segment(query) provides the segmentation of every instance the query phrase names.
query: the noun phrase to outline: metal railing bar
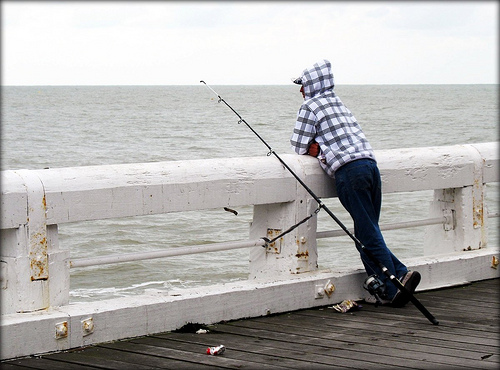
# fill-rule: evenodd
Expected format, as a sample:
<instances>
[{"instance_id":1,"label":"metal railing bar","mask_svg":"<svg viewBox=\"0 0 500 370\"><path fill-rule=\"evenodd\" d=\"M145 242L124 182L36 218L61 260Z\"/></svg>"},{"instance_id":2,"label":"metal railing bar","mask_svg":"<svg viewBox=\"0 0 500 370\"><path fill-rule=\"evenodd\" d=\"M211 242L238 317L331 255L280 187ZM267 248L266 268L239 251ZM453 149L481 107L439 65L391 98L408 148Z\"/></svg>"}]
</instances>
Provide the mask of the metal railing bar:
<instances>
[{"instance_id":1,"label":"metal railing bar","mask_svg":"<svg viewBox=\"0 0 500 370\"><path fill-rule=\"evenodd\" d=\"M418 220L380 225L380 229L383 231L390 230L394 230L407 228L424 226L440 224L445 224L448 220L444 217L437 217L435 218L426 219L422 220ZM317 239L342 236L346 235L344 231L340 229L336 230L322 231L316 234ZM350 232L354 233L354 228L350 228Z\"/></svg>"},{"instance_id":2,"label":"metal railing bar","mask_svg":"<svg viewBox=\"0 0 500 370\"><path fill-rule=\"evenodd\" d=\"M264 246L266 242L262 239L251 241L237 241L225 242L202 245L174 248L170 248L166 250L133 253L117 255L104 256L100 257L84 258L70 261L70 268L80 267L84 267L107 264L127 262L150 259L185 255L218 251Z\"/></svg>"},{"instance_id":3,"label":"metal railing bar","mask_svg":"<svg viewBox=\"0 0 500 370\"><path fill-rule=\"evenodd\" d=\"M262 239L251 241L234 241L184 247L172 248L165 250L143 252L97 257L76 259L69 262L71 268L92 266L118 263L160 258L218 251L264 246L266 242ZM393 230L441 224L445 224L448 221L446 217L437 217L434 218L379 225L382 231ZM324 231L317 232L316 239L344 236L345 232L340 229L336 230ZM488 218L499 217L499 213L488 213ZM354 229L350 227L349 231L354 234Z\"/></svg>"},{"instance_id":4,"label":"metal railing bar","mask_svg":"<svg viewBox=\"0 0 500 370\"><path fill-rule=\"evenodd\" d=\"M448 221L446 217L438 217L434 218L426 219L386 224L379 225L382 231L393 230L408 228L425 226L441 224L445 225ZM317 232L316 236L318 238L316 239L342 236L346 235L344 231L340 229L336 230L325 231ZM493 213L488 213L487 216L489 218L495 218L500 216L498 212ZM355 229L351 228L348 230L353 233Z\"/></svg>"}]
</instances>

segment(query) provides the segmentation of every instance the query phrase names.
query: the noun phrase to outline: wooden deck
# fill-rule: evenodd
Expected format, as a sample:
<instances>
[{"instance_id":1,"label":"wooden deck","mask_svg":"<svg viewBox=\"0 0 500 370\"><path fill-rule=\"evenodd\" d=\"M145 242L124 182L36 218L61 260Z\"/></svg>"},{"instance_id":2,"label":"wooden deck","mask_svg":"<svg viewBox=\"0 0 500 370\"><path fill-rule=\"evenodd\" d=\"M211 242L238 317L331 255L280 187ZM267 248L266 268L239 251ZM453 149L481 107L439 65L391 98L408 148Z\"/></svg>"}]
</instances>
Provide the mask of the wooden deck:
<instances>
[{"instance_id":1,"label":"wooden deck","mask_svg":"<svg viewBox=\"0 0 500 370\"><path fill-rule=\"evenodd\" d=\"M362 302L359 310L341 314L329 306L263 317L227 322L209 326L207 334L198 334L191 332L171 332L93 346L70 351L2 362L1 369L159 369L202 369L206 368L249 369L469 369L496 369L500 367L499 305L500 279L494 279L458 287L417 293L416 296L439 321L439 326L432 325L410 302L405 308L376 307ZM205 354L207 346L226 345L226 352L218 357Z\"/></svg>"}]
</instances>

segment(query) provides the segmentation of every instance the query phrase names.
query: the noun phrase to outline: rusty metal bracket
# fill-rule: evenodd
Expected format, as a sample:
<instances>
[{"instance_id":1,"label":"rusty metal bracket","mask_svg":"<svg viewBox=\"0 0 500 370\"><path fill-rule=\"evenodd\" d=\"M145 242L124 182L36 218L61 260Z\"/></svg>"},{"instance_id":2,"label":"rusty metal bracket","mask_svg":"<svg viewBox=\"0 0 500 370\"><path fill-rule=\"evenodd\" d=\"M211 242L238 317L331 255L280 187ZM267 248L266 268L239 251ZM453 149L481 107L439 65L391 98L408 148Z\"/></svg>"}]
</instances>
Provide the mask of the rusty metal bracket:
<instances>
[{"instance_id":1,"label":"rusty metal bracket","mask_svg":"<svg viewBox=\"0 0 500 370\"><path fill-rule=\"evenodd\" d=\"M280 254L282 245L283 238L281 237L277 239L275 238L279 237L282 231L281 229L269 229L268 227L267 232L267 238L265 246L266 249L266 253Z\"/></svg>"},{"instance_id":2,"label":"rusty metal bracket","mask_svg":"<svg viewBox=\"0 0 500 370\"><path fill-rule=\"evenodd\" d=\"M28 245L28 251L30 264L31 276L32 281L48 279L48 249L46 221L46 214L47 208L44 188L40 178L30 170L20 170L15 172L23 179L27 195L27 218L26 222Z\"/></svg>"},{"instance_id":3,"label":"rusty metal bracket","mask_svg":"<svg viewBox=\"0 0 500 370\"><path fill-rule=\"evenodd\" d=\"M281 243L282 237L289 233L295 229L299 226L306 222L320 211L323 206L324 205L319 205L314 211L314 212L309 215L302 220L300 221L283 232L281 232L281 229L271 229L267 229L267 237L262 238L266 243L264 247L266 247L266 250L274 243L279 239ZM275 233L276 230L280 230L280 233ZM280 251L281 249L281 244L280 246ZM271 230L271 234L270 235L270 230Z\"/></svg>"}]
</instances>

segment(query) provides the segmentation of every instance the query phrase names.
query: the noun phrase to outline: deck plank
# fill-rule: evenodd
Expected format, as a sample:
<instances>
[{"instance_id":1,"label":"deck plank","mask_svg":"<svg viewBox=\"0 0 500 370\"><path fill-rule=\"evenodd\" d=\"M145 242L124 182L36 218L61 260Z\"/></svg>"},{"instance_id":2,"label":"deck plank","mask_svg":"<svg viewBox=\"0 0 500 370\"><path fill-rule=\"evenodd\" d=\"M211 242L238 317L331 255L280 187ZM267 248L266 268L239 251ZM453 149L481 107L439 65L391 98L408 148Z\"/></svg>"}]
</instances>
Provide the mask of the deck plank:
<instances>
[{"instance_id":1,"label":"deck plank","mask_svg":"<svg viewBox=\"0 0 500 370\"><path fill-rule=\"evenodd\" d=\"M288 369L293 368L303 368L314 364L314 368L321 369L321 368L330 369L331 367L328 363L331 359L326 352L315 352L298 342L290 342L283 340L268 340L250 335L247 332L242 335L216 331L205 337L215 338L222 343L228 343L227 350L230 351L232 356L249 360L260 363L276 363ZM173 342L179 342L183 344L187 339L191 342L203 342L207 341L197 334L185 335L181 337L174 333L169 333L158 337ZM337 368L342 369L352 369L352 361L348 361L337 361Z\"/></svg>"},{"instance_id":2,"label":"deck plank","mask_svg":"<svg viewBox=\"0 0 500 370\"><path fill-rule=\"evenodd\" d=\"M500 369L499 300L500 279L492 279L456 287L416 293L416 297L441 323L437 326L431 324L416 307L410 304L403 308L379 307L361 302L359 310L342 314L327 306L268 316L219 323L209 326L209 333L199 334L191 332L170 332L108 343L58 353L1 362L3 369L149 369L169 368L176 369L321 369L325 368L348 369L398 369L403 367L409 369ZM225 354L218 356L210 356L205 353L207 347L223 344L227 347Z\"/></svg>"},{"instance_id":3,"label":"deck plank","mask_svg":"<svg viewBox=\"0 0 500 370\"><path fill-rule=\"evenodd\" d=\"M256 353L264 353L268 355L280 358L280 361L294 360L296 365L291 368L303 368L308 364L314 368L331 367L333 360L336 368L360 368L365 366L368 356L372 362L383 364L385 369L398 369L401 367L390 359L384 358L376 354L373 356L360 353L355 349L345 346L329 343L321 338L316 338L309 335L298 335L286 330L281 332L274 327L263 329L251 329L247 327L240 327L227 324L220 325L215 333L220 340L224 340L228 343L233 343L229 349L247 352L252 356ZM255 342L258 342L257 346L248 346L242 347L240 337L253 337ZM273 332L278 335L272 335Z\"/></svg>"},{"instance_id":4,"label":"deck plank","mask_svg":"<svg viewBox=\"0 0 500 370\"><path fill-rule=\"evenodd\" d=\"M189 351L187 347L182 349L174 348L170 348L163 346L161 341L156 340L154 345L141 343L145 341L148 342L148 337L139 339L129 340L122 342L116 342L105 346L112 346L136 353L140 353L163 358L165 364L175 363L175 368L180 368L180 363L184 362L183 368L193 368L193 366L209 366L232 369L235 368L251 368L254 363L250 360L240 360L231 356L209 356L205 354L206 347L200 348L196 351ZM262 369L283 369L283 367L275 366L268 364L263 364Z\"/></svg>"},{"instance_id":5,"label":"deck plank","mask_svg":"<svg viewBox=\"0 0 500 370\"><path fill-rule=\"evenodd\" d=\"M153 369L157 369L161 364L160 360L156 362L148 356L141 357L131 353L119 350L115 350L104 348L97 346L64 353L52 354L51 359L57 360L69 363L73 366L74 364L86 366L97 366L102 369L111 369L126 368L133 364L134 368L138 370Z\"/></svg>"},{"instance_id":6,"label":"deck plank","mask_svg":"<svg viewBox=\"0 0 500 370\"><path fill-rule=\"evenodd\" d=\"M304 366L311 360L306 353L301 353L301 357L293 361L289 359L293 357L278 356L274 353L269 353L275 349L252 344L250 339L246 336L235 342L225 341L226 338L216 336L218 340L222 340L226 343L235 343L234 345L228 344L225 349L231 352L231 358L243 361L250 363L251 368L271 368L288 369L303 361ZM209 346L214 346L221 343L214 341L214 334L202 336L195 334L188 335L189 340L175 340L174 336L179 336L186 337L186 334L176 334L174 333L170 336L166 336L150 338L142 338L141 341L149 340L159 346L166 346L169 348L201 352ZM205 356L203 360L212 360L213 356ZM292 351L289 350L287 354L292 355ZM214 359L218 362L220 360ZM324 366L325 369L329 367Z\"/></svg>"},{"instance_id":7,"label":"deck plank","mask_svg":"<svg viewBox=\"0 0 500 370\"><path fill-rule=\"evenodd\" d=\"M68 361L61 362L54 359L49 359L44 357L35 356L27 358L19 359L8 362L1 362L1 369L3 370L4 366L11 365L15 366L18 368L40 369L53 370L64 370L71 369L80 370L89 369L90 367L88 366L71 363Z\"/></svg>"},{"instance_id":8,"label":"deck plank","mask_svg":"<svg viewBox=\"0 0 500 370\"><path fill-rule=\"evenodd\" d=\"M398 349L397 343L397 339L405 335L399 335L395 338L389 331L384 335L377 329L365 330L361 327L357 327L357 330L350 330L349 342L352 353L346 357L348 358L355 355L360 359L367 361L398 365L404 360L406 366L412 368L422 368L418 365L424 361L438 365L442 362L445 352L443 347L439 353L433 354L420 349L419 346L404 342ZM329 331L331 328L327 323L319 324L323 329L321 332L316 329L306 330L299 325L295 326L290 326L283 322L278 321L272 324L260 322L254 322L252 327L266 327L270 330L275 331L284 331L288 333L302 334L302 336L309 336L313 338L318 342L315 345L337 350L337 355L340 355L339 350L343 348L339 343L339 338L333 338ZM480 357L478 354L477 359L457 358L446 358L445 364L450 364L455 366L469 369L475 366ZM394 340L388 340L382 346L379 339L384 336L396 339ZM425 339L425 335L417 336L417 343ZM409 331L407 335L414 337L413 331ZM245 329L250 328L246 324ZM359 342L363 340L363 345Z\"/></svg>"}]
</instances>

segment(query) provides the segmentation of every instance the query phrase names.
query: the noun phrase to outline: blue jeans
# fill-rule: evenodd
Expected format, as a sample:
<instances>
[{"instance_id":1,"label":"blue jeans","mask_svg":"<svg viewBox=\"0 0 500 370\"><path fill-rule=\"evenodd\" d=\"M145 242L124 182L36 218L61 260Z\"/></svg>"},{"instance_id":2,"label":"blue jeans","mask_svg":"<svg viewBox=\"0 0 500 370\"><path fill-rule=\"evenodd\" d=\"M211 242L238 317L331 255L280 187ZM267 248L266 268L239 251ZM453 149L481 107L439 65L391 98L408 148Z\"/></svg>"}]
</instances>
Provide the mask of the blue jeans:
<instances>
[{"instance_id":1,"label":"blue jeans","mask_svg":"<svg viewBox=\"0 0 500 370\"><path fill-rule=\"evenodd\" d=\"M386 245L378 224L380 215L382 197L380 172L375 161L368 159L360 159L348 163L339 168L335 173L336 188L339 200L351 216L354 222L355 236L387 269L399 279L408 271L406 266L395 257ZM398 290L390 280L381 270L362 250L361 246L356 243L356 247L360 253L361 259L368 275L377 274L386 286L387 299L392 299Z\"/></svg>"}]
</instances>

